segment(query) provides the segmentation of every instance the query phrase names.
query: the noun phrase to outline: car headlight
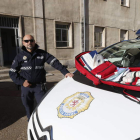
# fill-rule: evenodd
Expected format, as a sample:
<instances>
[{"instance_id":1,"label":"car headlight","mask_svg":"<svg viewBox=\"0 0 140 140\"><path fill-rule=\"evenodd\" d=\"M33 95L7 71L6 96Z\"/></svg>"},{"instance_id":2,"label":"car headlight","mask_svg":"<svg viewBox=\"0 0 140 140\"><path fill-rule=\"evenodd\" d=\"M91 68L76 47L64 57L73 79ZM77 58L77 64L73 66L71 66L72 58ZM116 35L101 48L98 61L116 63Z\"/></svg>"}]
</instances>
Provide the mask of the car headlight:
<instances>
[{"instance_id":1,"label":"car headlight","mask_svg":"<svg viewBox=\"0 0 140 140\"><path fill-rule=\"evenodd\" d=\"M49 126L45 128L43 128L39 119L38 112L37 108L32 115L32 117L30 121L32 122L30 122L32 126L33 127L29 127L28 134L29 136L27 137L31 140L53 140L53 127L51 126Z\"/></svg>"}]
</instances>

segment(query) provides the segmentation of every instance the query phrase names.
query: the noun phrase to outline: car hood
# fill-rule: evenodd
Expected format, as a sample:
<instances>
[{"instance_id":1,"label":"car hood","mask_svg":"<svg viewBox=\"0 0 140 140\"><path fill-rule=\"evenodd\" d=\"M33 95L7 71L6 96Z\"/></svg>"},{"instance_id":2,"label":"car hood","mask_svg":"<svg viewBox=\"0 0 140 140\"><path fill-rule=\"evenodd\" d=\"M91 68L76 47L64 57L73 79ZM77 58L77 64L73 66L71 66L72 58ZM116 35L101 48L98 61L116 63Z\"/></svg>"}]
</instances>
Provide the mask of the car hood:
<instances>
[{"instance_id":1,"label":"car hood","mask_svg":"<svg viewBox=\"0 0 140 140\"><path fill-rule=\"evenodd\" d=\"M93 140L132 140L136 139L140 137L140 104L132 101L126 98L122 95L117 93L106 91L98 88L85 85L73 80L73 78L65 78L56 85L43 100L40 104L37 109L38 114L38 118L44 130L48 126L52 125L53 129L53 139L56 140L86 140L84 139ZM81 102L81 104L76 106L76 100L78 93L80 96L80 93L85 94L91 98L87 101ZM73 114L76 110L78 113ZM66 105L65 109L62 108Z\"/></svg>"}]
</instances>

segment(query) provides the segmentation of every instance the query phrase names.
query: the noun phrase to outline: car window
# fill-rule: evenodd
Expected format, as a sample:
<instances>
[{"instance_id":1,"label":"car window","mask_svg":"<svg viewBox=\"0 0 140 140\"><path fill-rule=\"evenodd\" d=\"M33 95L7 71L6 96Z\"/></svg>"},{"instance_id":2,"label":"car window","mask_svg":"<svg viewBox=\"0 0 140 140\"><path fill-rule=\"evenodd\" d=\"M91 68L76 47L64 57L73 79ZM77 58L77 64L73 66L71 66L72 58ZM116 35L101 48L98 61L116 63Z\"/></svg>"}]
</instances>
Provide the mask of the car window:
<instances>
[{"instance_id":1,"label":"car window","mask_svg":"<svg viewBox=\"0 0 140 140\"><path fill-rule=\"evenodd\" d=\"M109 58L113 58L122 57L125 52L126 51L120 51L116 53L110 55Z\"/></svg>"},{"instance_id":2,"label":"car window","mask_svg":"<svg viewBox=\"0 0 140 140\"><path fill-rule=\"evenodd\" d=\"M130 41L125 41L115 44L100 52L100 53L104 58L109 60L111 62L115 64L116 66L121 67L140 67L140 40L128 40Z\"/></svg>"}]
</instances>

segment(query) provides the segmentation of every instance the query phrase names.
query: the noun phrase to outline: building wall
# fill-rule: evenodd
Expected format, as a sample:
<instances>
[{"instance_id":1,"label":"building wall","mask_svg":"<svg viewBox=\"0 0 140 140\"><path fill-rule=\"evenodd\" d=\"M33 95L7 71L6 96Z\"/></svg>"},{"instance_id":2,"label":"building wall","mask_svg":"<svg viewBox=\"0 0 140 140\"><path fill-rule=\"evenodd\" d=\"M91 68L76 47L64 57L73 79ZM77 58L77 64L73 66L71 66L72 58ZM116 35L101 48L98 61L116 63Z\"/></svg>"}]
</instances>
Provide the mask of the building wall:
<instances>
[{"instance_id":1,"label":"building wall","mask_svg":"<svg viewBox=\"0 0 140 140\"><path fill-rule=\"evenodd\" d=\"M7 15L21 17L22 21L21 23L22 28L22 32L21 37L26 34L30 34L34 36L36 41L40 48L45 50L57 57L64 65L68 65L70 67L74 67L74 59L76 55L82 51L83 31L82 33L83 11L84 6L83 4L83 0L38 0L21 0L23 1L15 0L0 0L0 15ZM134 31L140 29L140 22L139 18L140 12L140 0L130 0L130 7L125 7L120 5L120 0L106 0L108 1L100 0L85 0L86 24L86 35L85 33L86 41L86 51L95 49L99 52L103 47L95 48L94 45L94 30L96 26L103 27L105 28L105 47L106 47L119 41L120 39L120 29L127 30L128 32L129 39L136 38ZM67 22L72 24L72 48L55 48L55 22ZM46 67L50 68L49 66Z\"/></svg>"},{"instance_id":2,"label":"building wall","mask_svg":"<svg viewBox=\"0 0 140 140\"><path fill-rule=\"evenodd\" d=\"M114 28L106 27L106 46L108 46L115 43L120 41L119 32L120 30L118 28Z\"/></svg>"},{"instance_id":3,"label":"building wall","mask_svg":"<svg viewBox=\"0 0 140 140\"><path fill-rule=\"evenodd\" d=\"M0 3L0 12L1 14L12 15L18 15L16 16L21 15L32 17L33 15L33 7L32 0L1 0Z\"/></svg>"},{"instance_id":4,"label":"building wall","mask_svg":"<svg viewBox=\"0 0 140 140\"><path fill-rule=\"evenodd\" d=\"M80 20L80 0L53 0L49 1L51 0L45 0L45 18L50 19L52 19L58 21L73 22L79 22Z\"/></svg>"},{"instance_id":5,"label":"building wall","mask_svg":"<svg viewBox=\"0 0 140 140\"><path fill-rule=\"evenodd\" d=\"M127 29L125 30L131 29L131 31L134 27L134 16L135 12L134 7L135 0L132 1L130 5L130 8L126 7L120 5L120 0L109 0L105 1L101 0L89 0L87 4L89 5L89 24L94 24L96 26L111 27L123 29ZM129 0L131 1L133 0Z\"/></svg>"},{"instance_id":6,"label":"building wall","mask_svg":"<svg viewBox=\"0 0 140 140\"><path fill-rule=\"evenodd\" d=\"M139 17L140 13L140 1L139 0L135 0L134 2L131 0L131 3L135 3L133 4L135 5L133 9L135 12L133 16L134 18L134 23L132 23L136 26L134 26L134 30L136 30L140 29L140 15Z\"/></svg>"},{"instance_id":7,"label":"building wall","mask_svg":"<svg viewBox=\"0 0 140 140\"><path fill-rule=\"evenodd\" d=\"M80 0L74 1L76 0L66 0L45 0L45 15L46 39L46 50L58 58L62 64L66 65L70 67L74 67L74 56L80 52ZM64 48L66 49L60 48L56 48L55 45L55 22L64 22L71 23L72 25L72 33L73 39L72 44L72 48Z\"/></svg>"},{"instance_id":8,"label":"building wall","mask_svg":"<svg viewBox=\"0 0 140 140\"><path fill-rule=\"evenodd\" d=\"M105 41L106 47L110 45L119 41L120 41L119 36L120 38L120 29L124 30L128 30L129 34L128 32L129 39L136 38L135 33L134 31L139 29L140 27L140 22L139 17L138 15L140 14L139 10L140 6L140 1L136 0L130 0L130 7L125 7L120 5L120 0L116 1L117 0L110 0L112 1L106 0L108 1L98 0L86 0L87 4L86 4L88 8L86 9L89 11L85 11L89 14L88 19L88 21L86 21L89 26L93 26L91 25L97 26L104 27L106 32L105 33ZM94 44L94 42L90 41L89 48L93 48ZM93 38L94 34L91 34L95 32L90 31L90 36L93 36L88 38ZM100 50L103 48L95 48L94 49Z\"/></svg>"}]
</instances>

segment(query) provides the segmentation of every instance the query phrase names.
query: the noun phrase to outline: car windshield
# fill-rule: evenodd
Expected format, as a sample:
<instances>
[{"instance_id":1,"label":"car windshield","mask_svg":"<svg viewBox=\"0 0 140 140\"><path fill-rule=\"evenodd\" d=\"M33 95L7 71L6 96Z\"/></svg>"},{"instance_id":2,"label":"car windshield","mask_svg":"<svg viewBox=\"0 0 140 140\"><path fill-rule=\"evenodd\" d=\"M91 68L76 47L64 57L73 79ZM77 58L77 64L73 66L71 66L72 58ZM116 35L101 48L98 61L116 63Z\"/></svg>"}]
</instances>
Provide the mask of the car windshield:
<instances>
[{"instance_id":1,"label":"car windshield","mask_svg":"<svg viewBox=\"0 0 140 140\"><path fill-rule=\"evenodd\" d=\"M140 40L127 40L129 41L124 41L113 45L102 51L99 53L106 59L107 59L114 64L119 67L140 67Z\"/></svg>"}]
</instances>

